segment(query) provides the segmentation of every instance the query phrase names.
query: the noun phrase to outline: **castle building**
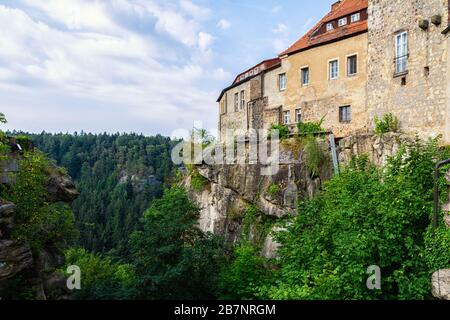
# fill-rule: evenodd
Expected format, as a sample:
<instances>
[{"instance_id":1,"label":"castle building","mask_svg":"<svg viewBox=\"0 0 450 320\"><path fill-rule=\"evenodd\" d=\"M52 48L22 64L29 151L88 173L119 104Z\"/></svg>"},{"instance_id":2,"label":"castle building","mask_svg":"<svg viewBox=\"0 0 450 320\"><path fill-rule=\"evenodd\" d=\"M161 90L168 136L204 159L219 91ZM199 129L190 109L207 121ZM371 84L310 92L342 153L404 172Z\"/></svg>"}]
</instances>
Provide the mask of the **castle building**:
<instances>
[{"instance_id":1,"label":"castle building","mask_svg":"<svg viewBox=\"0 0 450 320\"><path fill-rule=\"evenodd\" d=\"M225 129L242 130L268 128L274 124L285 124L295 131L296 123L324 120L323 127L333 132L336 138L341 138L354 134L374 131L374 119L388 113L394 114L400 121L401 130L410 134L417 134L422 138L444 136L443 142L450 143L450 68L449 50L450 40L449 0L341 0L332 5L329 12L310 30L276 58L265 61L237 76L232 85L223 90L218 100L220 107L220 138L223 142Z\"/></svg>"}]
</instances>

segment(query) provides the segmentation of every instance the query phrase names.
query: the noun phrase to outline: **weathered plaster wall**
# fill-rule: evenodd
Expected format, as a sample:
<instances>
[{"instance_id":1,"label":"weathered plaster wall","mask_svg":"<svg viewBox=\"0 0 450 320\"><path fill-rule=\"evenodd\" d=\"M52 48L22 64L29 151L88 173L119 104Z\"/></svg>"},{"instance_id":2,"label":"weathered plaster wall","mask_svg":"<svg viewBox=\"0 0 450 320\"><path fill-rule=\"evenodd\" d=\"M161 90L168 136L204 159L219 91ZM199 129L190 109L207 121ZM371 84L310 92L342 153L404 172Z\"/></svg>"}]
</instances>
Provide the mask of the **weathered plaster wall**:
<instances>
[{"instance_id":1,"label":"weathered plaster wall","mask_svg":"<svg viewBox=\"0 0 450 320\"><path fill-rule=\"evenodd\" d=\"M448 124L447 93L448 88L447 81L447 39L440 33L447 26L448 14L448 0L369 0L368 67L368 82L367 86L368 114L369 123L373 126L373 118L391 112L397 116L401 122L401 128L404 132L426 138L440 134L446 134L447 143L450 143L446 121ZM402 77L394 77L395 67L394 63L395 53L395 47L394 36L401 31L408 31L409 52L408 65L408 73L405 77L406 84L402 85ZM419 26L419 20L424 19L430 20L433 15L442 15L442 25L436 26L430 22L428 30L422 30Z\"/></svg>"},{"instance_id":2,"label":"weathered plaster wall","mask_svg":"<svg viewBox=\"0 0 450 320\"><path fill-rule=\"evenodd\" d=\"M283 106L283 110L291 110L291 120L295 121L295 110L301 107L303 121L316 121L325 116L324 127L331 129L337 137L343 137L359 130L365 130L367 126L366 113L366 82L367 78L366 71L367 32L351 38L314 48L285 57L282 61L282 69L287 73L287 87ZM351 105L352 111L352 121L348 123L339 123L339 106ZM355 76L347 76L347 56L357 54L358 72ZM328 61L339 58L339 77L335 80L329 80ZM308 66L310 71L310 83L306 86L301 86L301 68Z\"/></svg>"}]
</instances>

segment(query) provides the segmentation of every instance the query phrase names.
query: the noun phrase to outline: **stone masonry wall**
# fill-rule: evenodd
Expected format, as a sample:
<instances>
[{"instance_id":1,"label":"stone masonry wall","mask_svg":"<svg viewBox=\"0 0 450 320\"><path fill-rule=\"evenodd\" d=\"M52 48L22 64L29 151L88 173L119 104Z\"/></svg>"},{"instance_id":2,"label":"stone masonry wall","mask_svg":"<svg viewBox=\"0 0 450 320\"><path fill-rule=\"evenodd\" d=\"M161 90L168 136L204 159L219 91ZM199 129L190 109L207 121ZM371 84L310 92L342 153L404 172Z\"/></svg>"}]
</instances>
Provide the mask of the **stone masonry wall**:
<instances>
[{"instance_id":1,"label":"stone masonry wall","mask_svg":"<svg viewBox=\"0 0 450 320\"><path fill-rule=\"evenodd\" d=\"M447 25L448 15L448 0L369 0L368 69L367 98L369 123L373 126L373 120L375 116L381 116L385 113L391 112L399 118L402 131L411 134L418 134L422 139L445 133L445 117L447 109L446 87L447 69L447 44L446 37L441 33ZM395 34L402 31L408 31L408 72L405 76L394 77L395 67L394 63L395 55ZM442 19L442 24L437 26L430 22L433 15L440 15ZM419 27L419 23L423 18L429 21L429 30L424 30Z\"/></svg>"}]
</instances>

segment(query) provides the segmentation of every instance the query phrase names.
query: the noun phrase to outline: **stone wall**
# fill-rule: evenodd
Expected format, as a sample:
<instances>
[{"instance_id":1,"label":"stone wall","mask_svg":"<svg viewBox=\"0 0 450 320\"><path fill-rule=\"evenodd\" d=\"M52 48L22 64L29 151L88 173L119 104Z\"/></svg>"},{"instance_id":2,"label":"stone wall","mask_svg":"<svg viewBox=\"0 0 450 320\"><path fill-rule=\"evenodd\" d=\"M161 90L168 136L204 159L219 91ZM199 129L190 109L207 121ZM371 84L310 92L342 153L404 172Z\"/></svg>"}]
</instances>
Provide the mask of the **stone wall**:
<instances>
[{"instance_id":1,"label":"stone wall","mask_svg":"<svg viewBox=\"0 0 450 320\"><path fill-rule=\"evenodd\" d=\"M447 75L447 38L441 34L446 25L448 18L448 0L369 0L368 62L367 67L368 76L367 85L368 117L369 123L373 128L373 120L375 116L381 116L386 113L391 112L399 118L402 131L411 134L418 133L421 138L426 138L446 133L445 121L447 109L446 85ZM395 68L394 60L395 56L395 34L402 31L408 31L408 73L398 77L394 76ZM441 15L443 23L437 26L430 22L427 30L420 29L419 22L423 19L430 20L433 15Z\"/></svg>"},{"instance_id":2,"label":"stone wall","mask_svg":"<svg viewBox=\"0 0 450 320\"><path fill-rule=\"evenodd\" d=\"M366 83L367 79L366 68L367 62L366 58L367 50L367 32L356 36L324 45L284 57L282 61L282 69L287 75L287 87L283 107L283 111L290 111L291 121L295 122L295 110L301 108L303 122L317 121L324 117L323 127L332 131L336 137L341 138L367 129L366 102ZM357 65L358 71L356 75L347 76L347 56L357 55ZM338 59L339 67L339 77L333 80L329 79L328 61ZM351 123L341 123L339 116L339 107L351 106ZM310 83L305 86L301 85L301 75L300 70L305 67L309 67L310 77Z\"/></svg>"},{"instance_id":3,"label":"stone wall","mask_svg":"<svg viewBox=\"0 0 450 320\"><path fill-rule=\"evenodd\" d=\"M384 165L389 157L394 156L398 151L401 145L407 143L412 142L412 138L402 133L387 133L382 135L366 134L350 136L339 141L338 153L339 163L344 164L348 163L354 156L367 155L370 162L378 166Z\"/></svg>"}]
</instances>

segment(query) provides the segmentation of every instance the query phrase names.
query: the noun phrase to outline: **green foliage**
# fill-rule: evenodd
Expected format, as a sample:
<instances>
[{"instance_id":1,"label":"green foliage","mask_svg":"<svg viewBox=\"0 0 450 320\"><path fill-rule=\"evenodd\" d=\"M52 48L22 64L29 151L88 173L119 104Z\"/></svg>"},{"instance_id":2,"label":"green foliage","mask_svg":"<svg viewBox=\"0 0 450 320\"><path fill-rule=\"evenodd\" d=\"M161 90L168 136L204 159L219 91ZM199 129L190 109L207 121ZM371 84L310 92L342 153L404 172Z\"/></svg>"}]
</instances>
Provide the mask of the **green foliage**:
<instances>
[{"instance_id":1,"label":"green foliage","mask_svg":"<svg viewBox=\"0 0 450 320\"><path fill-rule=\"evenodd\" d=\"M325 117L322 117L319 121L313 122L300 122L297 124L298 134L303 135L307 135L321 133L325 131L322 127Z\"/></svg>"},{"instance_id":2,"label":"green foliage","mask_svg":"<svg viewBox=\"0 0 450 320\"><path fill-rule=\"evenodd\" d=\"M14 217L15 226L13 235L15 239L22 241L28 241L34 249L38 249L47 243L67 243L76 237L77 233L74 223L74 217L72 211L65 205L60 203L52 204L48 203L47 198L48 195L45 186L48 178L46 172L51 164L45 155L37 151L35 152L26 152L19 161L20 170L17 174L15 184L0 196L16 204L16 209Z\"/></svg>"},{"instance_id":3,"label":"green foliage","mask_svg":"<svg viewBox=\"0 0 450 320\"><path fill-rule=\"evenodd\" d=\"M272 183L267 189L267 191L266 191L269 196L273 197L279 194L280 190L280 186L278 184Z\"/></svg>"},{"instance_id":4,"label":"green foliage","mask_svg":"<svg viewBox=\"0 0 450 320\"><path fill-rule=\"evenodd\" d=\"M7 122L6 116L2 113L0 113L0 123L6 124Z\"/></svg>"},{"instance_id":5,"label":"green foliage","mask_svg":"<svg viewBox=\"0 0 450 320\"><path fill-rule=\"evenodd\" d=\"M382 119L377 118L376 116L374 120L375 124L375 132L378 134L382 134L390 132L398 132L399 128L399 123L398 118L391 113L388 113L384 115Z\"/></svg>"},{"instance_id":6,"label":"green foliage","mask_svg":"<svg viewBox=\"0 0 450 320\"><path fill-rule=\"evenodd\" d=\"M144 230L134 232L131 237L130 244L138 280L139 297L145 299L210 299L216 297L217 272L223 261L223 252L222 241L213 235L203 233L198 227L199 208L189 200L184 189L173 187L165 192L163 197L155 202L150 209L146 211L142 220Z\"/></svg>"},{"instance_id":7,"label":"green foliage","mask_svg":"<svg viewBox=\"0 0 450 320\"><path fill-rule=\"evenodd\" d=\"M269 139L274 133L278 132L280 141L281 140L288 139L290 136L290 132L289 128L285 125L281 124L274 124L270 127L269 132Z\"/></svg>"},{"instance_id":8,"label":"green foliage","mask_svg":"<svg viewBox=\"0 0 450 320\"><path fill-rule=\"evenodd\" d=\"M55 159L58 166L64 167L73 179L80 196L71 204L76 218L76 227L81 232L77 245L93 252L110 253L118 257L125 257L129 254L128 245L128 236L139 227L139 220L145 210L149 208L155 199L161 197L164 189L172 182L173 173L175 169L171 160L171 151L176 142L159 135L151 137L135 134L102 134L96 135L83 133L67 134L54 134L44 133L36 135L25 135L19 132L11 132L12 135L22 137L29 136L36 147Z\"/></svg>"},{"instance_id":9,"label":"green foliage","mask_svg":"<svg viewBox=\"0 0 450 320\"><path fill-rule=\"evenodd\" d=\"M311 134L303 139L304 149L304 159L306 167L313 176L318 174L320 170L326 159L324 152L320 146L318 141L316 137Z\"/></svg>"},{"instance_id":10,"label":"green foliage","mask_svg":"<svg viewBox=\"0 0 450 320\"><path fill-rule=\"evenodd\" d=\"M194 170L191 175L191 186L195 191L199 192L203 191L204 188L207 183L207 179L201 175L198 171L199 170Z\"/></svg>"},{"instance_id":11,"label":"green foliage","mask_svg":"<svg viewBox=\"0 0 450 320\"><path fill-rule=\"evenodd\" d=\"M85 249L79 249L73 248L66 251L65 256L67 266L74 265L80 267L81 273L81 290L75 292L73 298L83 300L127 300L135 298L137 294L135 287L137 282L136 276L132 265L114 263L110 258L105 258L100 255L87 252Z\"/></svg>"},{"instance_id":12,"label":"green foliage","mask_svg":"<svg viewBox=\"0 0 450 320\"><path fill-rule=\"evenodd\" d=\"M281 245L278 251L279 255L280 269L275 286L266 286L271 299L424 299L430 297L430 276L436 266L448 264L448 235L442 228L438 236L441 245L430 252L428 230L432 208L433 169L435 160L443 157L434 140L425 145L416 142L390 160L384 169L378 169L363 162L343 169L340 175L334 177L325 184L321 193L316 197L301 204L299 208L299 215L286 224L286 231L278 233L277 238ZM382 291L368 290L366 286L366 268L372 265L379 265L382 271Z\"/></svg>"},{"instance_id":13,"label":"green foliage","mask_svg":"<svg viewBox=\"0 0 450 320\"><path fill-rule=\"evenodd\" d=\"M260 256L256 248L252 245L248 243L243 243L234 248L233 257L230 257L228 264L223 267L220 276L219 286L220 290L220 298L228 300L248 300L261 299L265 298L262 293L261 288L272 283L274 278L270 269L270 265L268 260Z\"/></svg>"}]
</instances>

